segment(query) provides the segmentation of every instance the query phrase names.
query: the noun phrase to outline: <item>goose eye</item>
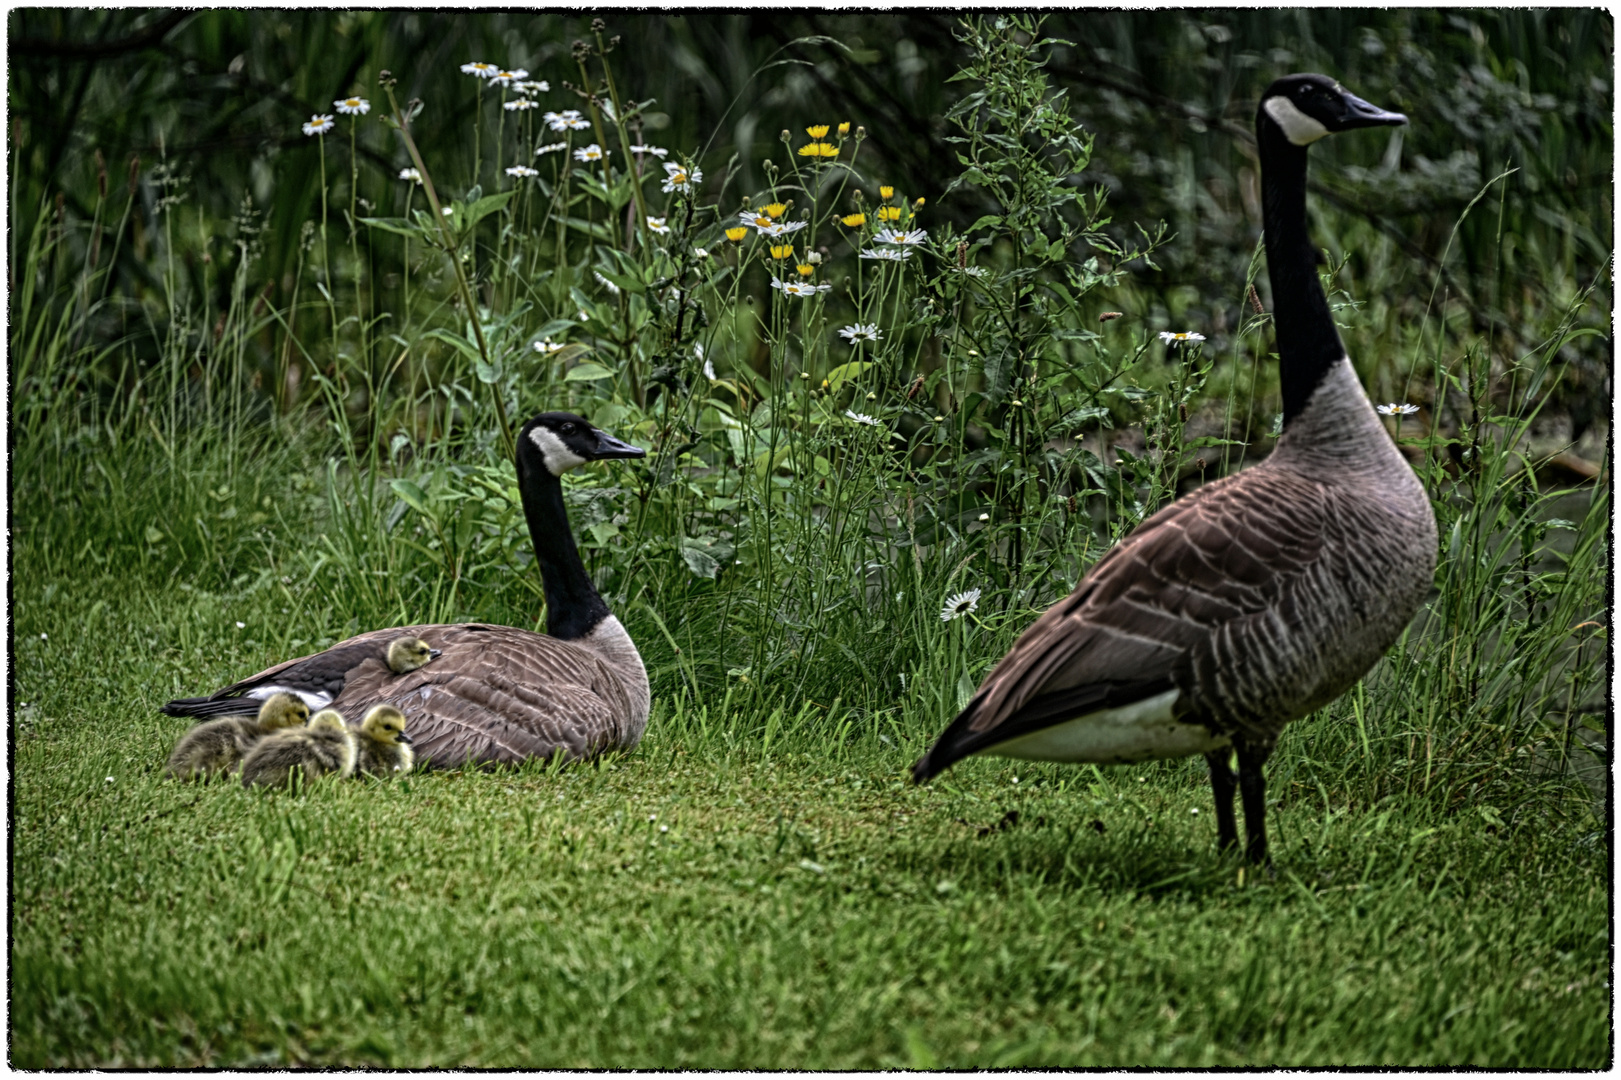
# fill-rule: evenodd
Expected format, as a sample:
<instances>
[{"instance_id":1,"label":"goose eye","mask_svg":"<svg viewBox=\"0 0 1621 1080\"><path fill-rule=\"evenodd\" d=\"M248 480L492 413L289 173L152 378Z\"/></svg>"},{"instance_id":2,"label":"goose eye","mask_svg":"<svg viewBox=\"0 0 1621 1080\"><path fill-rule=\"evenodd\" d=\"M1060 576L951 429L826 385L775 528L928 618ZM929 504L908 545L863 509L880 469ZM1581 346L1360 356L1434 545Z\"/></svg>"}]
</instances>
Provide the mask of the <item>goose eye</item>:
<instances>
[{"instance_id":1,"label":"goose eye","mask_svg":"<svg viewBox=\"0 0 1621 1080\"><path fill-rule=\"evenodd\" d=\"M566 422L560 426L560 431L564 434L572 434L575 430L575 425L571 422Z\"/></svg>"}]
</instances>

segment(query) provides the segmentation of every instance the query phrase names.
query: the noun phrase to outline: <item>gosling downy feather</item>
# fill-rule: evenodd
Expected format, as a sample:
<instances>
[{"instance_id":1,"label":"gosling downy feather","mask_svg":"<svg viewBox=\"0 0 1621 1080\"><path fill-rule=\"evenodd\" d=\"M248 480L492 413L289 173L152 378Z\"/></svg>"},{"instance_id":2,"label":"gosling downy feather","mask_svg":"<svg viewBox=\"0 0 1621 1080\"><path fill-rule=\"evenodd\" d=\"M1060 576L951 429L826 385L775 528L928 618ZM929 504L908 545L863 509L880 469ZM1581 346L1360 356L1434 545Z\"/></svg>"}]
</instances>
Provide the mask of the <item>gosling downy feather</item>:
<instances>
[{"instance_id":1,"label":"gosling downy feather","mask_svg":"<svg viewBox=\"0 0 1621 1080\"><path fill-rule=\"evenodd\" d=\"M230 717L203 723L191 728L177 743L167 763L168 772L177 779L189 780L203 778L234 769L257 742L274 731L303 725L309 718L309 710L302 700L290 694L280 693L269 696L260 706L256 717Z\"/></svg>"},{"instance_id":2,"label":"gosling downy feather","mask_svg":"<svg viewBox=\"0 0 1621 1080\"><path fill-rule=\"evenodd\" d=\"M601 598L586 571L569 528L560 476L589 461L643 457L645 452L592 427L584 418L563 411L533 417L520 431L516 464L518 484L546 595L548 634L489 624L417 625L363 633L321 654L292 661L228 687L209 698L285 683L287 671L342 669L341 684L331 691L330 704L356 716L380 704L392 705L407 717L420 765L450 768L464 763L515 764L529 758L587 758L608 749L634 747L644 733L650 707L648 679L636 646ZM373 658L386 641L404 635L419 637L440 653L433 663L401 675L370 659L354 663L328 660L335 653Z\"/></svg>"},{"instance_id":3,"label":"gosling downy feather","mask_svg":"<svg viewBox=\"0 0 1621 1080\"><path fill-rule=\"evenodd\" d=\"M405 733L406 717L397 709L388 705L377 705L368 711L355 735L357 748L355 775L366 774L388 779L409 773L414 764L415 757L411 738Z\"/></svg>"},{"instance_id":4,"label":"gosling downy feather","mask_svg":"<svg viewBox=\"0 0 1621 1080\"><path fill-rule=\"evenodd\" d=\"M1204 753L1209 761L1221 847L1238 843L1231 797L1242 787L1249 859L1266 860L1263 765L1285 724L1332 701L1358 680L1400 635L1430 588L1436 559L1436 527L1429 499L1376 414L1347 358L1322 292L1306 227L1306 145L1327 134L1360 127L1406 123L1404 116L1375 109L1322 75L1296 75L1276 80L1264 95L1257 116L1264 198L1265 240L1273 298L1285 420L1276 448L1262 463L1200 488L1152 516L1100 560L1070 595L1039 618L988 675L975 696L913 769L920 783L971 754L1072 762L1127 762ZM1236 778L1227 761L1234 750L1240 767Z\"/></svg>"},{"instance_id":5,"label":"gosling downy feather","mask_svg":"<svg viewBox=\"0 0 1621 1080\"><path fill-rule=\"evenodd\" d=\"M161 711L170 716L211 717L254 713L260 701L279 693L295 694L315 711L329 706L350 677L370 673L408 673L437 658L440 652L411 634L393 631L380 635L366 635L346 641L323 652L288 661L202 697L179 699L166 703Z\"/></svg>"},{"instance_id":6,"label":"gosling downy feather","mask_svg":"<svg viewBox=\"0 0 1621 1080\"><path fill-rule=\"evenodd\" d=\"M305 782L329 775L343 779L353 774L357 752L355 739L338 711L327 709L316 713L305 727L283 729L263 738L245 756L242 763L242 779L245 787L264 786L287 787L296 771Z\"/></svg>"}]
</instances>

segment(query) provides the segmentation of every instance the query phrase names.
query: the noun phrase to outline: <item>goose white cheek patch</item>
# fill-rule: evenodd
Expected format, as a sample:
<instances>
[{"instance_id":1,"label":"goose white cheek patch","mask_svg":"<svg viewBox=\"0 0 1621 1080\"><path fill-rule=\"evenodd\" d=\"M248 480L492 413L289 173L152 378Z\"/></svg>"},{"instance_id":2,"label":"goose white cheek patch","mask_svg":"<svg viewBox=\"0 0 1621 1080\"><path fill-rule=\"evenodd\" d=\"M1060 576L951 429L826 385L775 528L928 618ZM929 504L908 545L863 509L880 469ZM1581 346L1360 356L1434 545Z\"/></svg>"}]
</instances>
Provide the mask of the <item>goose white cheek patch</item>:
<instances>
[{"instance_id":1,"label":"goose white cheek patch","mask_svg":"<svg viewBox=\"0 0 1621 1080\"><path fill-rule=\"evenodd\" d=\"M556 476L587 463L587 459L574 452L553 432L546 428L537 426L531 430L530 437L532 441L541 452L547 469L552 475Z\"/></svg>"},{"instance_id":2,"label":"goose white cheek patch","mask_svg":"<svg viewBox=\"0 0 1621 1080\"><path fill-rule=\"evenodd\" d=\"M1291 143L1298 146L1308 145L1330 134L1329 130L1320 122L1304 113L1287 98L1282 96L1275 96L1266 100L1263 107L1268 115L1277 123Z\"/></svg>"}]
</instances>

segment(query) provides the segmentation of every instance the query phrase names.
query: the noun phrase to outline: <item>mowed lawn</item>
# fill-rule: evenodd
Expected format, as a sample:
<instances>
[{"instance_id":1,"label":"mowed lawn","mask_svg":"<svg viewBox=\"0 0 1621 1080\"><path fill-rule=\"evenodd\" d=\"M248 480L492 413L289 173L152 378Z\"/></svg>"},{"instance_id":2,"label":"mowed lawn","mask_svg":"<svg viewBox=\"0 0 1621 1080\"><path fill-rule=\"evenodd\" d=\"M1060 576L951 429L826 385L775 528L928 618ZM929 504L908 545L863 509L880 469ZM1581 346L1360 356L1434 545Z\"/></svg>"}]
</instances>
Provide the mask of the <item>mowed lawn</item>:
<instances>
[{"instance_id":1,"label":"mowed lawn","mask_svg":"<svg viewBox=\"0 0 1621 1080\"><path fill-rule=\"evenodd\" d=\"M1066 1066L1402 1065L1599 1068L1610 1062L1609 867L1603 827L1574 783L1526 780L1520 805L1444 810L1420 795L1388 795L1370 805L1335 787L1335 763L1312 760L1314 719L1291 726L1271 767L1275 874L1218 857L1202 761L1100 769L972 760L922 789L904 774L941 717L905 717L912 740L788 731L762 752L760 715L699 710L664 697L637 752L593 767L417 775L395 783L331 782L298 797L172 782L160 767L185 724L155 712L172 690L199 690L257 668L265 652L186 594L104 582L21 587L15 617L12 785L11 1064L19 1068L294 1065L803 1068Z\"/></svg>"}]
</instances>

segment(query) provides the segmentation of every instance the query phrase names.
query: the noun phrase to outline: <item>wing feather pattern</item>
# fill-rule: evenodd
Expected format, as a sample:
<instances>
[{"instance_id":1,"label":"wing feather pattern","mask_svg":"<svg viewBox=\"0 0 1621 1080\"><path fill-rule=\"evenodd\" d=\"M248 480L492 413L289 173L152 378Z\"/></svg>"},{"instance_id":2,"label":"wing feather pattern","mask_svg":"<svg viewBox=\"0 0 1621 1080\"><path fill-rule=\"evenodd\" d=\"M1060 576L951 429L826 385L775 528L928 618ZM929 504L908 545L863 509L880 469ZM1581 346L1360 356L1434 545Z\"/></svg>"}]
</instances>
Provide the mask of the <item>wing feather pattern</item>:
<instances>
[{"instance_id":1,"label":"wing feather pattern","mask_svg":"<svg viewBox=\"0 0 1621 1080\"><path fill-rule=\"evenodd\" d=\"M1265 688L1232 680L1233 656L1284 645L1302 610L1292 595L1318 572L1335 498L1325 486L1292 473L1261 466L1210 484L1154 514L1093 567L1072 594L1041 615L990 673L974 697L914 768L914 778L924 780L965 756L1089 712L1133 704L1172 689L1180 690L1175 711L1180 719L1225 728L1254 720L1266 712L1254 698ZM1280 504L1290 507L1287 520L1276 512Z\"/></svg>"}]
</instances>

